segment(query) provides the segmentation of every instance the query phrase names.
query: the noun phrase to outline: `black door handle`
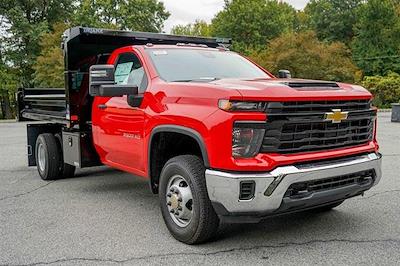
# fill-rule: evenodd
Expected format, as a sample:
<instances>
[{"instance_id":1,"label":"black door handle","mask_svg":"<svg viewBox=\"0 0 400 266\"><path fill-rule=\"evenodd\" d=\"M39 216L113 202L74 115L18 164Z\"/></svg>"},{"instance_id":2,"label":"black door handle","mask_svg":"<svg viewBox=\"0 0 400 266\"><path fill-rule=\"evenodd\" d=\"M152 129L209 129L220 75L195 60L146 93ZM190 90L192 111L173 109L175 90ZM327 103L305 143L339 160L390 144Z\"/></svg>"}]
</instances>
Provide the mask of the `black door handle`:
<instances>
[{"instance_id":1,"label":"black door handle","mask_svg":"<svg viewBox=\"0 0 400 266\"><path fill-rule=\"evenodd\" d=\"M104 104L99 104L98 107L99 109L103 110L107 108L108 107Z\"/></svg>"}]
</instances>

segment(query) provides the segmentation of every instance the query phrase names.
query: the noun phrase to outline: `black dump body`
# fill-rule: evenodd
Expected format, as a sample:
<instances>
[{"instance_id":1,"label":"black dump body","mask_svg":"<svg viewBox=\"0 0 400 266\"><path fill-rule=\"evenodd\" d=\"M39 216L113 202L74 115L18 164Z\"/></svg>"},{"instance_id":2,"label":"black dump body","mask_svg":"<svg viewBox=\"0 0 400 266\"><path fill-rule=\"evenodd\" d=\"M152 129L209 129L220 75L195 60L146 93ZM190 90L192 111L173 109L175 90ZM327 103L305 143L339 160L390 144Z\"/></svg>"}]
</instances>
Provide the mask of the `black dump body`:
<instances>
[{"instance_id":1,"label":"black dump body","mask_svg":"<svg viewBox=\"0 0 400 266\"><path fill-rule=\"evenodd\" d=\"M209 38L169 35L165 34L125 31L80 27L76 27L66 30L63 36L62 49L63 47L65 66L65 88L49 88L45 89L33 88L21 89L18 95L18 100L19 116L20 120L45 120L64 124L70 127L77 127L81 129L85 129L90 126L92 97L88 93L88 84L89 80L88 73L90 66L94 64L102 64L106 63L109 56L115 49L130 45L161 44L165 44L174 45L180 43L207 45L209 47L218 47L230 44L231 40L222 38Z\"/></svg>"}]
</instances>

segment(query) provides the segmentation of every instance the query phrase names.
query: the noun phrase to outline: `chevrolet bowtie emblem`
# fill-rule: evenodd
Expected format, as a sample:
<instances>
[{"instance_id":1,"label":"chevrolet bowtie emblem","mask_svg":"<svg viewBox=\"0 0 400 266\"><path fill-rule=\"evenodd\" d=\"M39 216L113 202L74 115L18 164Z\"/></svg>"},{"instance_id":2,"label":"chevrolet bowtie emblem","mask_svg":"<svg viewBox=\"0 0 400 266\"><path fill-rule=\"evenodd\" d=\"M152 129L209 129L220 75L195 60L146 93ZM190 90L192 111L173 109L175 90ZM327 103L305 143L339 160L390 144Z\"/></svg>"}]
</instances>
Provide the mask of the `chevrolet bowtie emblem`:
<instances>
[{"instance_id":1,"label":"chevrolet bowtie emblem","mask_svg":"<svg viewBox=\"0 0 400 266\"><path fill-rule=\"evenodd\" d=\"M329 112L325 113L324 118L325 121L330 121L333 123L340 123L348 118L348 112L342 112L341 109L333 109L332 112Z\"/></svg>"}]
</instances>

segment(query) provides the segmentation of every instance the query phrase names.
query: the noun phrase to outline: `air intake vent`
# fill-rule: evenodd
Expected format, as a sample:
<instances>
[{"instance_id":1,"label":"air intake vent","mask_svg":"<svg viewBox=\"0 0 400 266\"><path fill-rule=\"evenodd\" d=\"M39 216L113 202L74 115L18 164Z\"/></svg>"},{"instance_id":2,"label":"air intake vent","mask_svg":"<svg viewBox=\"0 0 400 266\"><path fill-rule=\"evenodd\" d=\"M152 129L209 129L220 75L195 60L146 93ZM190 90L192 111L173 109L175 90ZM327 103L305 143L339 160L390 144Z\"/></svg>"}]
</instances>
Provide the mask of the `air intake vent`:
<instances>
[{"instance_id":1,"label":"air intake vent","mask_svg":"<svg viewBox=\"0 0 400 266\"><path fill-rule=\"evenodd\" d=\"M375 170L366 170L368 171L363 171L345 175L322 179L303 182L295 183L291 185L285 193L285 197L295 197L299 198L304 197L316 192L326 191L353 185L368 186L372 186L375 179Z\"/></svg>"},{"instance_id":2,"label":"air intake vent","mask_svg":"<svg viewBox=\"0 0 400 266\"><path fill-rule=\"evenodd\" d=\"M253 181L243 181L241 182L240 183L240 189L239 200L250 200L254 197L255 189L255 182Z\"/></svg>"},{"instance_id":3,"label":"air intake vent","mask_svg":"<svg viewBox=\"0 0 400 266\"><path fill-rule=\"evenodd\" d=\"M297 90L304 91L316 91L335 90L339 90L341 89L337 83L333 82L285 82L284 84L288 86Z\"/></svg>"}]
</instances>

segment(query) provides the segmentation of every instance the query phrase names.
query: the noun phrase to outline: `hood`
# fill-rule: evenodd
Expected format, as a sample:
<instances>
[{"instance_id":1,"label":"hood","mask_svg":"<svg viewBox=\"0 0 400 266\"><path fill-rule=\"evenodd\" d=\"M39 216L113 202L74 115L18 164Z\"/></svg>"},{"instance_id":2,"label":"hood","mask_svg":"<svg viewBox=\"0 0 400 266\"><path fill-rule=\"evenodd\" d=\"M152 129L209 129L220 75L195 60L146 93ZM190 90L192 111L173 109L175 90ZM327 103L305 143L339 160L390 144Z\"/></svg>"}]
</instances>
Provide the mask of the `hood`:
<instances>
[{"instance_id":1,"label":"hood","mask_svg":"<svg viewBox=\"0 0 400 266\"><path fill-rule=\"evenodd\" d=\"M297 79L256 79L252 80L234 79L222 79L210 83L218 87L223 87L226 89L235 89L241 94L244 100L270 100L277 101L318 100L335 100L358 99L368 99L373 96L365 89L361 86L335 82Z\"/></svg>"}]
</instances>

